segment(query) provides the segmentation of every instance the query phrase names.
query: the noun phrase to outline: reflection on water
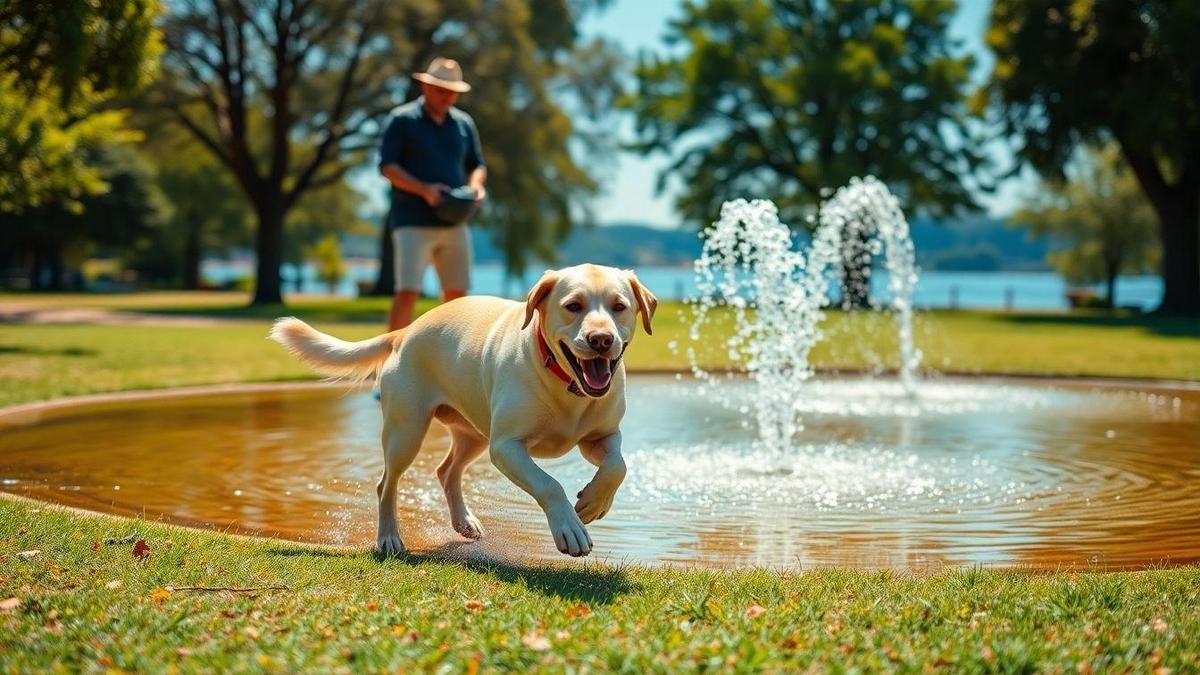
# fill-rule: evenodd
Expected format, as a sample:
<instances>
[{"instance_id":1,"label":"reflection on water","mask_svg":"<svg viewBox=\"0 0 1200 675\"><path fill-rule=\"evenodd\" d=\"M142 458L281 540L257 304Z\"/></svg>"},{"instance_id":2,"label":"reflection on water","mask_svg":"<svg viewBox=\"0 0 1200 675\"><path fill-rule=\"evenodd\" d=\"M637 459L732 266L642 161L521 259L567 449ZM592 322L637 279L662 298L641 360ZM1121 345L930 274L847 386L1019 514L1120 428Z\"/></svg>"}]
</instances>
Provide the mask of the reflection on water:
<instances>
[{"instance_id":1,"label":"reflection on water","mask_svg":"<svg viewBox=\"0 0 1200 675\"><path fill-rule=\"evenodd\" d=\"M789 455L756 448L743 415L695 396L690 381L636 376L628 385L629 409L623 427L629 475L608 518L590 527L597 557L641 562L715 565L905 567L975 563L1044 567L1087 565L1120 568L1197 561L1200 553L1200 391L947 380L923 383L914 399L893 383L860 380L813 382L800 406L806 425ZM304 540L367 547L374 539L376 480L381 469L379 405L366 393L335 387L302 387L118 400L0 416L0 486L3 490L109 512L166 516L170 520ZM558 558L536 505L485 460L469 468L464 482L468 502L490 532L483 542L464 546L490 554ZM450 444L445 429L434 423L419 458L401 482L399 502L406 544L417 550L460 540L449 527L445 505L432 471ZM542 464L572 495L589 480L592 468L575 453Z\"/></svg>"}]
</instances>

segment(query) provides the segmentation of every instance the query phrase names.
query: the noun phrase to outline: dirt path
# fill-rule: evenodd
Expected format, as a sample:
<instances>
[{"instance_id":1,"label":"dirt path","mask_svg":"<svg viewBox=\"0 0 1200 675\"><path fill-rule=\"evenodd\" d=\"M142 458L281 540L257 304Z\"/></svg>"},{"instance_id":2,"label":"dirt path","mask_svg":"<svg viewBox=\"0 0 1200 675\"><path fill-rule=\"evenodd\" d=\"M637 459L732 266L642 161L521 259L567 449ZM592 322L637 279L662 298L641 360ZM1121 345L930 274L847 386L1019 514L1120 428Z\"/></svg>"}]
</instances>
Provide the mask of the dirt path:
<instances>
[{"instance_id":1,"label":"dirt path","mask_svg":"<svg viewBox=\"0 0 1200 675\"><path fill-rule=\"evenodd\" d=\"M261 320L194 316L176 316L114 310L101 308L59 307L51 307L20 303L0 303L0 324L90 324L113 325L144 325L204 327L238 324L261 323Z\"/></svg>"}]
</instances>

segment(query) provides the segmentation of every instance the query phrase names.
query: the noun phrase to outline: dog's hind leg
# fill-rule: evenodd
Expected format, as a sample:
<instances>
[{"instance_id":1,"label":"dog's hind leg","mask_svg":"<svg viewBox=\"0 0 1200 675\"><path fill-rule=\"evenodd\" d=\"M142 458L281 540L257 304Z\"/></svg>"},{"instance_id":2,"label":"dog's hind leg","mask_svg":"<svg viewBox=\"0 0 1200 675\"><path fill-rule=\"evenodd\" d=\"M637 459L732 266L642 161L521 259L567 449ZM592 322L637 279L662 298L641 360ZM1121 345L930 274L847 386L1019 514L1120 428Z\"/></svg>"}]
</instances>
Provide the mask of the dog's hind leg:
<instances>
[{"instance_id":1,"label":"dog's hind leg","mask_svg":"<svg viewBox=\"0 0 1200 675\"><path fill-rule=\"evenodd\" d=\"M465 503L462 490L462 479L465 469L483 454L487 447L486 438L474 432L453 426L450 428L452 441L450 449L436 470L437 476L443 488L449 509L452 528L467 539L480 539L484 534L484 530L480 522L471 512Z\"/></svg>"},{"instance_id":2,"label":"dog's hind leg","mask_svg":"<svg viewBox=\"0 0 1200 675\"><path fill-rule=\"evenodd\" d=\"M377 552L389 556L403 553L405 548L399 533L396 512L396 489L398 481L417 455L431 420L431 412L416 414L398 414L392 411L385 420L382 438L384 458L384 469L376 488L379 501L379 515L377 541Z\"/></svg>"}]
</instances>

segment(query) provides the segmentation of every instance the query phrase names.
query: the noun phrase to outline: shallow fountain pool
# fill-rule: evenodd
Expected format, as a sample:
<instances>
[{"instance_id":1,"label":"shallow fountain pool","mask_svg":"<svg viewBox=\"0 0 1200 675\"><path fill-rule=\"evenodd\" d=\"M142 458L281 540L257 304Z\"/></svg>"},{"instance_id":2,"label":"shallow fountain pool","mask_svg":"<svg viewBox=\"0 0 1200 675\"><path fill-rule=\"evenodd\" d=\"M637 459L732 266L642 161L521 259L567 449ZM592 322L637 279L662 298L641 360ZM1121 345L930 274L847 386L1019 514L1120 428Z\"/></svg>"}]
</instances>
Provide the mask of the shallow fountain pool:
<instances>
[{"instance_id":1,"label":"shallow fountain pool","mask_svg":"<svg viewBox=\"0 0 1200 675\"><path fill-rule=\"evenodd\" d=\"M798 409L806 425L786 454L761 447L748 410L716 404L700 396L691 379L630 377L623 433L629 475L608 518L589 527L600 559L658 564L896 567L984 564L1027 567L1096 566L1113 569L1200 561L1200 388L1084 382L948 379L921 382L913 398L896 382L867 380L810 381ZM302 540L366 547L374 541L375 481L381 469L379 407L367 392L335 386L267 386L170 395L164 393L14 410L0 416L0 490L87 508ZM444 502L432 472L450 442L443 428L434 423L422 454L400 483L401 530L409 547L511 558L559 559L536 505L484 459L467 470L467 501L489 531L482 543L465 543L449 527ZM575 453L543 464L573 495L591 476L591 467ZM749 399L751 383L722 384L725 400Z\"/></svg>"}]
</instances>

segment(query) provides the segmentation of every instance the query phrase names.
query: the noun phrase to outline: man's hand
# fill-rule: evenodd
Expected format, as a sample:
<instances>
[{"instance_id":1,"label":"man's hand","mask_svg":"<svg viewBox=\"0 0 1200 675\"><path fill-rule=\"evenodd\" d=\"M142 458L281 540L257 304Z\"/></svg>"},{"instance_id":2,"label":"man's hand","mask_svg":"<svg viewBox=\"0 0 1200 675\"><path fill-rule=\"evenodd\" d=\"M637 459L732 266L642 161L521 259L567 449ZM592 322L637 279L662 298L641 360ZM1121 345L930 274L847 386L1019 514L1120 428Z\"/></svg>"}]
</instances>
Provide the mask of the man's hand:
<instances>
[{"instance_id":1,"label":"man's hand","mask_svg":"<svg viewBox=\"0 0 1200 675\"><path fill-rule=\"evenodd\" d=\"M486 189L481 185L477 186L472 186L476 193L475 205L478 207L482 204L485 199L486 195Z\"/></svg>"},{"instance_id":2,"label":"man's hand","mask_svg":"<svg viewBox=\"0 0 1200 675\"><path fill-rule=\"evenodd\" d=\"M439 183L425 183L421 191L420 195L430 207L436 207L443 201L443 192L447 191L450 189L447 185Z\"/></svg>"}]
</instances>

